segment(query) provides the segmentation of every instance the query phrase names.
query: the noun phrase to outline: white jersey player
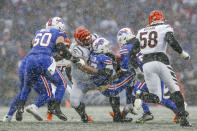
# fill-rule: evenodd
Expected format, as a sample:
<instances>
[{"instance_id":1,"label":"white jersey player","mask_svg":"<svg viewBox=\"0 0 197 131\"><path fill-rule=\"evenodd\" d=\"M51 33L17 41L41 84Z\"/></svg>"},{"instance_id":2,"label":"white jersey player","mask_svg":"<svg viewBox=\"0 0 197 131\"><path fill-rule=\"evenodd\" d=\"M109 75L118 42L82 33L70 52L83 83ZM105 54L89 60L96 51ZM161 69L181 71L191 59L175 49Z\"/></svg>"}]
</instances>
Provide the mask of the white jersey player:
<instances>
[{"instance_id":1,"label":"white jersey player","mask_svg":"<svg viewBox=\"0 0 197 131\"><path fill-rule=\"evenodd\" d=\"M72 63L71 69L72 83L73 81L72 89L70 95L70 102L72 107L75 108L75 109L80 116L82 121L85 122L91 121L91 118L87 116L86 112L85 111L85 104L81 102L82 99L86 92L96 86L90 86L95 84L90 80L90 76L92 75L85 72L80 68L76 64ZM75 40L77 43L71 47L71 51L73 56L81 58L85 60L86 61L90 60L89 59L90 52L89 47L92 43L94 39L93 37L87 29L81 28L77 28L74 33L75 37Z\"/></svg>"},{"instance_id":2,"label":"white jersey player","mask_svg":"<svg viewBox=\"0 0 197 131\"><path fill-rule=\"evenodd\" d=\"M139 30L137 36L140 42L140 46L141 52L143 55L143 69L146 83L149 90L150 94L142 94L141 96L144 100L148 102L159 103L161 100L161 90L160 85L162 80L164 83L169 89L172 94L170 99L175 103L179 111L179 116L181 119L180 125L183 126L191 126L191 125L186 118L184 104L184 100L179 88L175 73L174 73L173 69L170 65L169 60L166 54L167 43L168 44L185 59L190 59L190 58L189 54L184 51L183 50L177 41L174 37L174 35L173 28L169 25L164 24L165 18L164 20L164 16L161 11L155 10L150 13L149 18L149 25L146 27Z\"/></svg>"}]
</instances>

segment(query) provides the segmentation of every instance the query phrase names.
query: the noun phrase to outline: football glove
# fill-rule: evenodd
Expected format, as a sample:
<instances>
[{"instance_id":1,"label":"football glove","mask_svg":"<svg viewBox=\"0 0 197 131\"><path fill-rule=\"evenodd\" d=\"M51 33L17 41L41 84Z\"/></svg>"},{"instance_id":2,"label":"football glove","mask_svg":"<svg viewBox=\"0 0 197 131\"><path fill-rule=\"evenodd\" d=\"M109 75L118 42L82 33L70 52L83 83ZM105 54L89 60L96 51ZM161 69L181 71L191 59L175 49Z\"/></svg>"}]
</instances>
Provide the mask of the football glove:
<instances>
[{"instance_id":1,"label":"football glove","mask_svg":"<svg viewBox=\"0 0 197 131\"><path fill-rule=\"evenodd\" d=\"M189 60L190 58L190 56L187 52L183 51L181 51L183 52L179 55L186 60Z\"/></svg>"}]
</instances>

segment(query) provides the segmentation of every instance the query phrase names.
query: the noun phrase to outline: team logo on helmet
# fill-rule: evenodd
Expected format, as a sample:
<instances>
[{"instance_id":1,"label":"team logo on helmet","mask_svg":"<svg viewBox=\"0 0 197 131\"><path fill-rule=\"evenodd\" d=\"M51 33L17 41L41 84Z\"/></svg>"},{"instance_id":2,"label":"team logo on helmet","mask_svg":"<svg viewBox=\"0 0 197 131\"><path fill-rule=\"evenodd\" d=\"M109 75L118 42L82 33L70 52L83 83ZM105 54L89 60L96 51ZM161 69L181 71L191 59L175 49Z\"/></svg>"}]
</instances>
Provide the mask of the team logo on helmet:
<instances>
[{"instance_id":1,"label":"team logo on helmet","mask_svg":"<svg viewBox=\"0 0 197 131\"><path fill-rule=\"evenodd\" d=\"M156 10L152 11L149 15L149 25L159 24L163 24L165 21L165 20L164 16L162 12L158 10Z\"/></svg>"}]
</instances>

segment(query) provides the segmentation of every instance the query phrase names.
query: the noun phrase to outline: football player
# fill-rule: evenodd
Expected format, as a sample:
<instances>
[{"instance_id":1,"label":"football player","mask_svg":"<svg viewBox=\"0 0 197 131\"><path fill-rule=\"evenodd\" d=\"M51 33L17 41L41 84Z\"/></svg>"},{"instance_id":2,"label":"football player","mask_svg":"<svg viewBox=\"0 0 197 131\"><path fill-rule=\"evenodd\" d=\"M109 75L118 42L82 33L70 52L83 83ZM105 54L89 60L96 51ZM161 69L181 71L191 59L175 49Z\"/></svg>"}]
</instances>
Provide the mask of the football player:
<instances>
[{"instance_id":1,"label":"football player","mask_svg":"<svg viewBox=\"0 0 197 131\"><path fill-rule=\"evenodd\" d=\"M130 121L133 119L126 118L124 115L124 111L122 115L121 115L119 107L120 107L120 103L118 99L117 100L113 98L119 98L117 97L113 97L116 96L124 89L128 89L129 91L129 86L133 81L135 76L135 72L133 69L129 69L129 71L125 73L121 76L121 74L119 77L111 74L108 76L97 75L93 76L93 80L95 85L99 87L100 86L104 85L104 90L101 89L101 93L106 96L109 97L111 101L110 102L112 106L112 109L114 113L113 121L116 122L123 122ZM113 71L114 69L113 64L113 60L108 54L110 53L109 48L109 41L103 38L99 38L97 39L96 39L92 46L93 50L93 53L91 53L90 61L89 65L99 70L107 69ZM105 61L105 59L110 59L110 61L108 60ZM114 80L111 79L111 75L112 76ZM106 86L107 82L109 85ZM114 73L112 74L115 74L115 70ZM107 68L111 67L110 68L110 69Z\"/></svg>"},{"instance_id":2,"label":"football player","mask_svg":"<svg viewBox=\"0 0 197 131\"><path fill-rule=\"evenodd\" d=\"M175 73L174 73L173 69L170 65L170 63L167 55L166 54L166 50L167 44L171 46L174 50L180 54L180 56L187 60L191 59L190 58L190 55L182 49L175 37L173 29L170 25L166 24L165 25L165 20L164 16L162 12L158 10L153 10L149 15L149 22L148 26L139 30L137 34L137 38L139 39L140 43L140 48L141 52L143 55L143 68L145 80L146 84L150 93L140 94L141 98L147 102L158 103L162 100L161 90L160 85L160 81L163 81L165 86L166 85L169 89L171 93L172 93L170 98L176 105L179 111L178 115L180 118L180 126L191 126L191 125L187 119L184 104L184 100L179 88ZM141 105L140 102L136 102L136 106Z\"/></svg>"},{"instance_id":3,"label":"football player","mask_svg":"<svg viewBox=\"0 0 197 131\"><path fill-rule=\"evenodd\" d=\"M90 119L87 114L85 110L85 104L81 101L84 94L92 87L88 85L91 85L92 81L90 81L90 74L86 73L87 72L82 71L83 69L78 67L75 63L72 62L71 67L71 71L72 83L73 83L71 92L70 93L70 101L71 105L76 111L80 116L82 121L84 122L88 122ZM71 47L71 52L73 56L82 58L86 61L90 60L89 59L90 51L90 47L94 39L94 37L87 29L80 27L74 31L74 35L76 43L72 46Z\"/></svg>"},{"instance_id":4,"label":"football player","mask_svg":"<svg viewBox=\"0 0 197 131\"><path fill-rule=\"evenodd\" d=\"M63 19L62 19L58 17L54 17L50 19L49 20L46 25L46 28L39 30L35 33L35 37L32 42L33 43L33 47L25 58L24 61L24 68L22 72L19 76L20 83L22 83L20 89L21 89L18 96L17 101L17 107L16 118L17 122L22 120L22 115L24 111L24 106L28 96L31 90L31 87L33 87L40 76L43 76L48 80L58 87L60 86L64 86L64 83L57 80L59 79L53 76L59 73L56 69L56 65L55 61L53 57L54 53L58 53L63 57L72 61L80 64L84 64L83 60L72 56L68 50L65 43L64 43L66 36L64 30L65 27ZM60 101L56 100L53 105L52 112L60 118L60 119L67 120L67 117L61 112L60 107Z\"/></svg>"},{"instance_id":5,"label":"football player","mask_svg":"<svg viewBox=\"0 0 197 131\"><path fill-rule=\"evenodd\" d=\"M160 103L161 104L165 106L170 109L176 114L178 113L178 110L175 104L170 99L166 98L165 93L164 95L164 91L168 89L167 87L166 89L164 85L162 81L161 83L162 99ZM135 122L138 123L145 123L147 121L153 120L154 117L150 111L149 108L148 104L146 102L142 102L142 107L144 112L141 118L140 118ZM136 96L136 92L140 90L142 92L148 92L148 89L145 82L142 82L136 81L135 85L134 83L133 95Z\"/></svg>"}]
</instances>

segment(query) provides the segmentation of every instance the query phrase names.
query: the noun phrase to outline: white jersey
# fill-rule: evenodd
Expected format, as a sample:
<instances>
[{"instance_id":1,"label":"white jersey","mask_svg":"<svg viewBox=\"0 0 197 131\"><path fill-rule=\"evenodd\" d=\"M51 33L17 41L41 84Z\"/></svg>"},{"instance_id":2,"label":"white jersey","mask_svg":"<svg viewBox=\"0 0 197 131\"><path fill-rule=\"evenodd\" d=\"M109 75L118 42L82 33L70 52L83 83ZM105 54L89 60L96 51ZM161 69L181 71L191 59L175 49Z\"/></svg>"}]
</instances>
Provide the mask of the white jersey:
<instances>
[{"instance_id":1,"label":"white jersey","mask_svg":"<svg viewBox=\"0 0 197 131\"><path fill-rule=\"evenodd\" d=\"M72 63L71 69L71 73L72 79L83 82L88 82L86 81L90 79L90 75L84 72L78 68L76 64ZM81 58L87 61L89 60L90 51L86 48L76 44L71 48L71 52L73 56Z\"/></svg>"},{"instance_id":2,"label":"white jersey","mask_svg":"<svg viewBox=\"0 0 197 131\"><path fill-rule=\"evenodd\" d=\"M67 67L71 65L71 61L69 60L63 59L61 60L56 62L57 67Z\"/></svg>"},{"instance_id":3,"label":"white jersey","mask_svg":"<svg viewBox=\"0 0 197 131\"><path fill-rule=\"evenodd\" d=\"M166 25L159 25L147 27L139 30L136 37L138 38L140 42L140 46L142 54L147 54L159 52L162 52L166 54L167 44L165 38L166 33L169 32L173 32L173 28L169 25L168 24Z\"/></svg>"}]
</instances>

